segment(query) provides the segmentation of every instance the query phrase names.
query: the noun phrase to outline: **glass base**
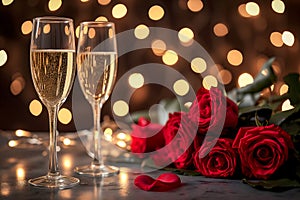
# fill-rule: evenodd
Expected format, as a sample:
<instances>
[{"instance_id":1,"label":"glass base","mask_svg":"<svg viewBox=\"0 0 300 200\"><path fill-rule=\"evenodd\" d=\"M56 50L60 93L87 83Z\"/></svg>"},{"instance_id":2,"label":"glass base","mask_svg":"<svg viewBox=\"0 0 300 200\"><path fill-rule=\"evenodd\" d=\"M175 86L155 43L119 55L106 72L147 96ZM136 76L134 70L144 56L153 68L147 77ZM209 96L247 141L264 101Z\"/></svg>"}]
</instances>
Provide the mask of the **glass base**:
<instances>
[{"instance_id":1,"label":"glass base","mask_svg":"<svg viewBox=\"0 0 300 200\"><path fill-rule=\"evenodd\" d=\"M114 166L100 165L96 165L90 164L92 165L88 165L76 167L74 171L79 174L82 175L90 176L95 177L106 177L113 176L119 174L119 168Z\"/></svg>"},{"instance_id":2,"label":"glass base","mask_svg":"<svg viewBox=\"0 0 300 200\"><path fill-rule=\"evenodd\" d=\"M46 175L47 176L42 176L37 178L31 179L27 182L33 186L44 188L59 189L65 189L70 188L80 183L79 179L78 179L74 177L60 176L53 178Z\"/></svg>"}]
</instances>

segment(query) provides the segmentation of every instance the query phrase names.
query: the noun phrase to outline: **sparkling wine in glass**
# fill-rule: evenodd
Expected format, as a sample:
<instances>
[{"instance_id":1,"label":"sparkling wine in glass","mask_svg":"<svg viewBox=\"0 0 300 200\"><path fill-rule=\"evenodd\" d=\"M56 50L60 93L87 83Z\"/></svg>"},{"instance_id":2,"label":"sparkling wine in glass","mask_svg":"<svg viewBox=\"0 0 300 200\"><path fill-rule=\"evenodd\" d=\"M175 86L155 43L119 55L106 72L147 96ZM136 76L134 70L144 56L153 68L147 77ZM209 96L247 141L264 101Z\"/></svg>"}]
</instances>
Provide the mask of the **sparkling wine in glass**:
<instances>
[{"instance_id":1,"label":"sparkling wine in glass","mask_svg":"<svg viewBox=\"0 0 300 200\"><path fill-rule=\"evenodd\" d=\"M117 48L114 23L110 22L82 22L80 25L80 33L78 41L77 54L77 74L82 91L85 97L92 107L94 121L93 134L94 156L93 161L88 165L76 167L75 171L79 174L96 177L105 177L115 175L119 173L119 168L113 166L105 165L101 153L101 137L102 131L100 124L101 109L103 105L109 97L112 91L115 82L117 70Z\"/></svg>"},{"instance_id":2,"label":"sparkling wine in glass","mask_svg":"<svg viewBox=\"0 0 300 200\"><path fill-rule=\"evenodd\" d=\"M58 134L57 127L57 114L60 107L66 100L72 87L76 70L76 56L73 20L68 18L58 17L39 17L33 19L33 28L31 37L30 52L30 58L31 74L35 89L41 101L46 107L48 111L49 119L50 138L49 145L49 169L47 175L36 178L30 179L29 183L34 186L49 188L55 188L60 189L69 188L78 184L80 179L64 176L59 172L58 165L57 150L56 152Z\"/></svg>"}]
</instances>

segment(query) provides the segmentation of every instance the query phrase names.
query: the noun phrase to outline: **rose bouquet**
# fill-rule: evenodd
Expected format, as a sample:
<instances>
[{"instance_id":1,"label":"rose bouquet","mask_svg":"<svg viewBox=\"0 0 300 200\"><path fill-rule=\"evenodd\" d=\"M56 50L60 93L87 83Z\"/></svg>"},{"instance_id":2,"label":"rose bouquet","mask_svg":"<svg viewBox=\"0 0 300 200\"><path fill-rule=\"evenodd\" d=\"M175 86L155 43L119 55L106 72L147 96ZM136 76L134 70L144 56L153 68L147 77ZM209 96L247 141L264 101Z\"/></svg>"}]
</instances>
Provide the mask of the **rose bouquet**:
<instances>
[{"instance_id":1,"label":"rose bouquet","mask_svg":"<svg viewBox=\"0 0 300 200\"><path fill-rule=\"evenodd\" d=\"M267 102L259 95L263 89L268 87L276 81L271 65L274 59L272 57L262 68L261 72L255 79L253 84L239 89L234 90L235 98L232 98L232 93L226 96L222 90L213 86L209 90L202 87L198 90L195 99L187 111L180 111L170 112L168 119L165 124L159 124L153 123L143 116L138 119L137 124L132 125L132 133L131 152L143 158L150 158L157 167L175 171L200 175L215 178L244 178L245 182L250 183L255 186L270 188L272 184L278 187L277 183L260 182L256 183L251 182L247 179L265 180L263 181L289 179L296 180L296 184L287 182L288 186L300 186L299 179L299 171L297 174L297 155L299 148L299 113L300 92L290 89L288 93L282 96L270 96ZM277 112L278 102L289 98L296 108L283 112ZM291 74L283 78L291 88L300 86L299 75ZM283 182L279 180L279 187Z\"/></svg>"}]
</instances>

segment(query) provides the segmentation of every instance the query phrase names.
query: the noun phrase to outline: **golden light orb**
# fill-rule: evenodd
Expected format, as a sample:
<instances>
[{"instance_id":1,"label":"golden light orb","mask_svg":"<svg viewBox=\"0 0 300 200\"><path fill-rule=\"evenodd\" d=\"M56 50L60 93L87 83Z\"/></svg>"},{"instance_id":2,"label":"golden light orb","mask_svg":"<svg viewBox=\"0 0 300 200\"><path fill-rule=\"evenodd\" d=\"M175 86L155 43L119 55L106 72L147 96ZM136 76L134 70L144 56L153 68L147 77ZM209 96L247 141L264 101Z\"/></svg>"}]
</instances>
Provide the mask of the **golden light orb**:
<instances>
[{"instance_id":1,"label":"golden light orb","mask_svg":"<svg viewBox=\"0 0 300 200\"><path fill-rule=\"evenodd\" d=\"M283 1L279 0L273 0L271 4L271 6L274 12L281 14L284 13L285 9L285 5Z\"/></svg>"},{"instance_id":2,"label":"golden light orb","mask_svg":"<svg viewBox=\"0 0 300 200\"><path fill-rule=\"evenodd\" d=\"M245 4L247 5L246 6L245 8L247 13L252 16L256 16L259 15L260 11L260 8L258 4L254 2L249 2Z\"/></svg>"},{"instance_id":3,"label":"golden light orb","mask_svg":"<svg viewBox=\"0 0 300 200\"><path fill-rule=\"evenodd\" d=\"M149 9L148 14L149 18L155 21L157 21L163 18L165 12L163 8L162 7L158 5L155 5L153 6Z\"/></svg>"},{"instance_id":4,"label":"golden light orb","mask_svg":"<svg viewBox=\"0 0 300 200\"><path fill-rule=\"evenodd\" d=\"M252 84L254 80L252 75L251 75L248 73L245 73L241 74L238 78L238 84L240 88L243 87L248 86L246 85Z\"/></svg>"},{"instance_id":5,"label":"golden light orb","mask_svg":"<svg viewBox=\"0 0 300 200\"><path fill-rule=\"evenodd\" d=\"M127 13L127 7L123 4L118 4L114 6L112 10L112 16L117 19L123 18Z\"/></svg>"},{"instance_id":6,"label":"golden light orb","mask_svg":"<svg viewBox=\"0 0 300 200\"><path fill-rule=\"evenodd\" d=\"M162 57L163 62L168 65L174 65L178 60L178 56L176 52L172 50L169 50L165 51L165 52Z\"/></svg>"},{"instance_id":7,"label":"golden light orb","mask_svg":"<svg viewBox=\"0 0 300 200\"><path fill-rule=\"evenodd\" d=\"M189 9L190 10L193 12L198 12L202 10L204 6L202 1L200 0L188 0L187 2L187 6Z\"/></svg>"},{"instance_id":8,"label":"golden light orb","mask_svg":"<svg viewBox=\"0 0 300 200\"><path fill-rule=\"evenodd\" d=\"M273 45L276 47L281 47L283 46L282 35L280 32L272 32L270 36L270 41L272 44Z\"/></svg>"},{"instance_id":9,"label":"golden light orb","mask_svg":"<svg viewBox=\"0 0 300 200\"><path fill-rule=\"evenodd\" d=\"M181 42L186 43L190 42L194 37L194 33L193 32L190 28L185 27L181 29L178 33L178 37Z\"/></svg>"},{"instance_id":10,"label":"golden light orb","mask_svg":"<svg viewBox=\"0 0 300 200\"><path fill-rule=\"evenodd\" d=\"M219 23L215 25L213 29L214 34L219 37L222 37L228 34L228 29L226 25L222 23Z\"/></svg>"},{"instance_id":11,"label":"golden light orb","mask_svg":"<svg viewBox=\"0 0 300 200\"><path fill-rule=\"evenodd\" d=\"M243 56L241 52L239 50L233 49L234 50L230 50L227 55L227 59L230 64L234 66L239 66L243 61Z\"/></svg>"},{"instance_id":12,"label":"golden light orb","mask_svg":"<svg viewBox=\"0 0 300 200\"><path fill-rule=\"evenodd\" d=\"M63 124L69 124L71 122L72 118L72 114L70 110L66 108L63 108L59 110L58 115L58 120Z\"/></svg>"}]
</instances>

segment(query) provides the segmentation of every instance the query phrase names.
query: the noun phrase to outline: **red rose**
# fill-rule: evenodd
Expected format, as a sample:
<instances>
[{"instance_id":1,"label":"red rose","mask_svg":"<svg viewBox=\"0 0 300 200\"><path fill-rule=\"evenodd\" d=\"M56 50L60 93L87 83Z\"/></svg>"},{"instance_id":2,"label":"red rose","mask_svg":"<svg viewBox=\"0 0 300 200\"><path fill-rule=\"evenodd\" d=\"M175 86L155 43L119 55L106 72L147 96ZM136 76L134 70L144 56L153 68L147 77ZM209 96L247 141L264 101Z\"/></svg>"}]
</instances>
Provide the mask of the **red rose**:
<instances>
[{"instance_id":1,"label":"red rose","mask_svg":"<svg viewBox=\"0 0 300 200\"><path fill-rule=\"evenodd\" d=\"M276 172L278 168L284 164L287 160L289 156L289 149L293 149L293 143L289 134L282 129L278 126L272 124L268 126L254 127L244 127L240 128L236 137L233 144L233 148L237 148L240 156L242 172L247 178L267 179Z\"/></svg>"},{"instance_id":2,"label":"red rose","mask_svg":"<svg viewBox=\"0 0 300 200\"><path fill-rule=\"evenodd\" d=\"M163 133L165 140L166 145L161 153L152 157L155 163L161 166L168 163L173 163L176 168L181 169L189 168L192 164L193 142L195 136L197 132L196 124L191 123L186 113L180 112L176 112L173 114L169 114L169 118L165 125L163 129Z\"/></svg>"},{"instance_id":3,"label":"red rose","mask_svg":"<svg viewBox=\"0 0 300 200\"><path fill-rule=\"evenodd\" d=\"M235 128L238 122L238 108L236 104L231 100L225 96L220 89L212 87L210 90L204 88L200 88L197 93L197 97L194 101L190 109L189 114L191 120L198 124L198 129L200 134L206 134L209 128L213 132L219 133L223 130ZM225 133L225 131L222 132Z\"/></svg>"},{"instance_id":4,"label":"red rose","mask_svg":"<svg viewBox=\"0 0 300 200\"><path fill-rule=\"evenodd\" d=\"M204 143L201 145L203 146L196 150L196 152L194 156L194 163L196 170L206 177L223 178L229 177L233 176L236 170L237 160L237 156L238 156L236 152L232 147L233 140L228 138L219 138L217 142L214 147L212 147L208 154L205 156L207 149L211 146Z\"/></svg>"},{"instance_id":5,"label":"red rose","mask_svg":"<svg viewBox=\"0 0 300 200\"><path fill-rule=\"evenodd\" d=\"M180 128L181 124L181 120L182 112L176 112L172 114L170 112L169 117L169 118L164 127L163 133L165 140L166 144L173 140L173 139L177 133L179 128Z\"/></svg>"},{"instance_id":6,"label":"red rose","mask_svg":"<svg viewBox=\"0 0 300 200\"><path fill-rule=\"evenodd\" d=\"M132 137L131 147L131 151L134 153L145 153L154 151L164 146L165 142L164 141L164 137L162 131L163 126L159 124L149 123L144 123L140 124L133 124L132 127L131 137Z\"/></svg>"}]
</instances>

